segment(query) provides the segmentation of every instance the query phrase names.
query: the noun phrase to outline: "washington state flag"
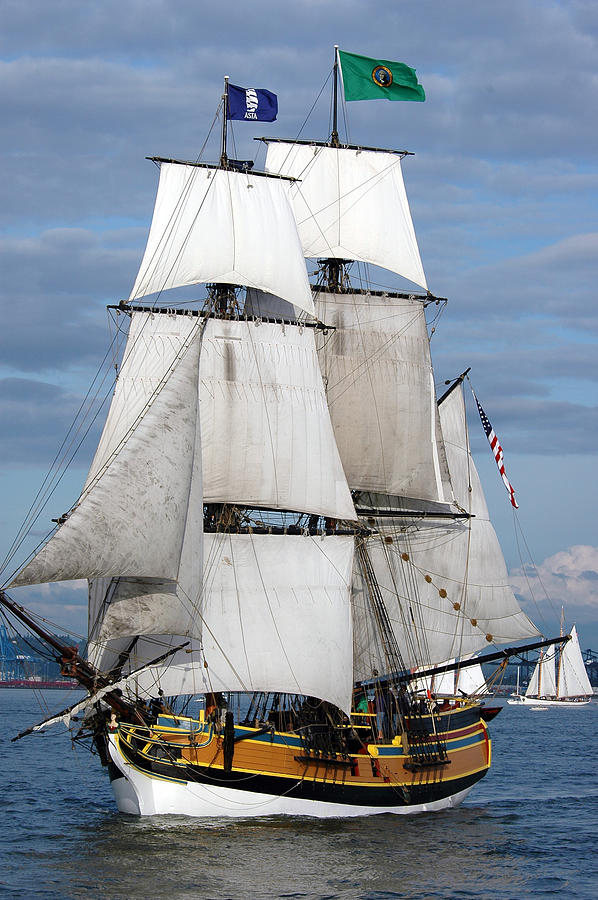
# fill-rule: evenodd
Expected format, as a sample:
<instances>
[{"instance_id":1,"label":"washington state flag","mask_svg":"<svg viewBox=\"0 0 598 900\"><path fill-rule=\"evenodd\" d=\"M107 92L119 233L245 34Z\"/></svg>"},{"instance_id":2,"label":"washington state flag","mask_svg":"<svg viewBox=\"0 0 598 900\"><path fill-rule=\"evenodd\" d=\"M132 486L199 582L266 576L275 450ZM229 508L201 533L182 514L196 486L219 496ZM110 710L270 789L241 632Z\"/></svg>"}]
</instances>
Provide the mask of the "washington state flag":
<instances>
[{"instance_id":1,"label":"washington state flag","mask_svg":"<svg viewBox=\"0 0 598 900\"><path fill-rule=\"evenodd\" d=\"M338 50L343 82L345 101L385 98L389 100L424 102L425 93L417 78L416 71L403 63L385 60L379 60Z\"/></svg>"}]
</instances>

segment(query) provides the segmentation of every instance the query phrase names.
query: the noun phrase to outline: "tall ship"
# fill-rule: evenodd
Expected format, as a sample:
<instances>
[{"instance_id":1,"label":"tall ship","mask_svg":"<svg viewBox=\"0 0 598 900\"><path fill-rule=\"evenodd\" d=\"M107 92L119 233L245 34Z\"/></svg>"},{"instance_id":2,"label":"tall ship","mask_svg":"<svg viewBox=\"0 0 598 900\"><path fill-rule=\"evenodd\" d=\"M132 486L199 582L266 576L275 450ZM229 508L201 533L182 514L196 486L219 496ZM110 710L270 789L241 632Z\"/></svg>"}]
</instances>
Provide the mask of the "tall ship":
<instances>
[{"instance_id":1,"label":"tall ship","mask_svg":"<svg viewBox=\"0 0 598 900\"><path fill-rule=\"evenodd\" d=\"M443 302L428 291L400 167L407 152L341 143L336 126L338 61L334 55L334 127L326 142L268 139L265 173L227 155L228 80L223 97L221 154L218 165L154 158L161 172L147 246L130 296L112 309L127 337L107 418L83 491L46 542L13 577L7 589L75 578L89 582L89 640L86 658L53 638L34 617L3 590L1 606L48 642L66 674L87 690L84 699L27 732L61 722L70 726L75 741L90 740L107 770L119 810L135 815L250 816L289 814L338 817L382 813L412 813L455 807L489 770L492 748L481 706L464 693L438 698L421 680L509 655L494 646L527 640L544 645L514 597L469 447L462 374L437 398L426 315ZM376 289L351 275L352 264L378 266L416 286L404 292ZM170 301L169 290L203 284L204 297L193 303ZM255 111L264 92L247 91L247 109ZM316 269L310 283L305 260Z\"/></svg>"}]
</instances>

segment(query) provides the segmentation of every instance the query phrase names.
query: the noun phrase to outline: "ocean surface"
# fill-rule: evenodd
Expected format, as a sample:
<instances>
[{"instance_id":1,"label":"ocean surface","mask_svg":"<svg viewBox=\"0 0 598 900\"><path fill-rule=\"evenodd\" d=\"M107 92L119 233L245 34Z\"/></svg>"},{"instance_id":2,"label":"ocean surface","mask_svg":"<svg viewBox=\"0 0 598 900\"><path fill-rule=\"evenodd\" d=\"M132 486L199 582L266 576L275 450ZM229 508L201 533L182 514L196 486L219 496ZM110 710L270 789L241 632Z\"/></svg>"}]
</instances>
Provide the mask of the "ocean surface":
<instances>
[{"instance_id":1,"label":"ocean surface","mask_svg":"<svg viewBox=\"0 0 598 900\"><path fill-rule=\"evenodd\" d=\"M171 817L136 819L117 813L107 777L95 756L73 747L63 726L10 743L10 738L51 711L67 706L77 695L72 692L45 691L41 696L30 690L0 689L1 822L0 827L0 897L52 900L263 900L387 900L391 898L511 900L560 897L569 900L595 900L598 896L598 702L579 709L547 709L541 712L509 706L490 725L493 742L493 766L486 778L475 787L462 807L448 812L407 817L385 815L345 820L276 817L246 821L202 820Z\"/></svg>"}]
</instances>

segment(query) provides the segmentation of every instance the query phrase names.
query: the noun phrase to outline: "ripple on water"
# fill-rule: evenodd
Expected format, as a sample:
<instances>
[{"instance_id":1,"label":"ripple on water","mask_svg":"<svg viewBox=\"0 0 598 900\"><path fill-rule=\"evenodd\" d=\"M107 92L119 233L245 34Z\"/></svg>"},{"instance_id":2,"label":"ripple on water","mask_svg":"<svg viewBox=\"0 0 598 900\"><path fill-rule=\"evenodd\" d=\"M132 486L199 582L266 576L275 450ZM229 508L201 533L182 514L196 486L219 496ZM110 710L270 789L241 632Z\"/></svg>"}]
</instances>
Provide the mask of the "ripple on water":
<instances>
[{"instance_id":1,"label":"ripple on water","mask_svg":"<svg viewBox=\"0 0 598 900\"><path fill-rule=\"evenodd\" d=\"M407 818L385 815L365 819L331 820L273 817L256 820L195 820L182 817L132 818L117 814L107 779L96 758L73 751L65 733L33 737L12 744L2 739L3 779L3 835L0 865L0 896L52 900L270 900L281 898L292 900L394 900L401 897L411 900L481 900L546 900L558 894L570 900L595 900L598 869L594 848L598 806L598 755L595 751L598 707L587 712L550 711L538 718L509 707L492 723L493 769L458 810ZM29 692L4 691L0 699L1 735L11 735L42 717Z\"/></svg>"}]
</instances>

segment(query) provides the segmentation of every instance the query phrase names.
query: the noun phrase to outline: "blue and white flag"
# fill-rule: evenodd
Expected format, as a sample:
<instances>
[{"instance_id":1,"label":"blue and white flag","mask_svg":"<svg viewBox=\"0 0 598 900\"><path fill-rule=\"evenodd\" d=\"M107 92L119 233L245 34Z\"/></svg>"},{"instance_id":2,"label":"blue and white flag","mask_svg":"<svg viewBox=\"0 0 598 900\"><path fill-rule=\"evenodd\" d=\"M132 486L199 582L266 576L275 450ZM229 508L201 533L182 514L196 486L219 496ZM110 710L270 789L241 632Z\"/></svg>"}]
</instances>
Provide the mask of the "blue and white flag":
<instances>
[{"instance_id":1,"label":"blue and white flag","mask_svg":"<svg viewBox=\"0 0 598 900\"><path fill-rule=\"evenodd\" d=\"M265 89L245 88L229 84L228 89L228 106L227 119L232 120L263 121L269 122L276 120L278 109L277 95Z\"/></svg>"}]
</instances>

